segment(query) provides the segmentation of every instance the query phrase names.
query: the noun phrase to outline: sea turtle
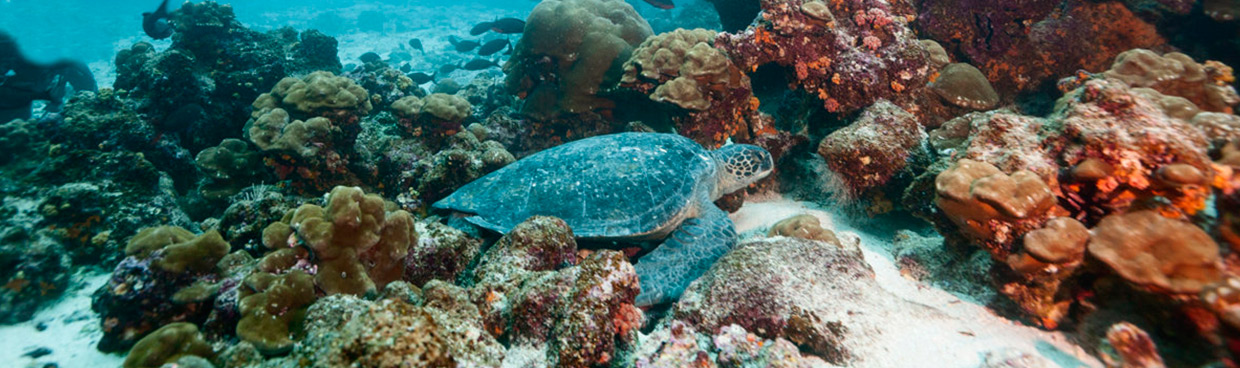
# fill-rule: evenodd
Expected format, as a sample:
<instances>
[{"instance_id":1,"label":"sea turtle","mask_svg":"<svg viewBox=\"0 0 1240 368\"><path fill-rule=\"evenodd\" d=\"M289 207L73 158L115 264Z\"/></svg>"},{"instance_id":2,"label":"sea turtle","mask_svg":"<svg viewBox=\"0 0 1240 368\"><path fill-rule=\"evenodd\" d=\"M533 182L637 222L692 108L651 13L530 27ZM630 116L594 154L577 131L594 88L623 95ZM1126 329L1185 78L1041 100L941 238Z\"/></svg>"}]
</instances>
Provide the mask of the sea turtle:
<instances>
[{"instance_id":1,"label":"sea turtle","mask_svg":"<svg viewBox=\"0 0 1240 368\"><path fill-rule=\"evenodd\" d=\"M762 147L733 143L711 152L688 138L673 134L647 133L619 133L578 140L536 153L465 185L446 198L434 203L432 207L470 214L466 221L503 234L532 215L548 215L564 219L578 238L627 241L665 240L649 253L640 258L635 266L642 290L637 299L637 305L652 305L676 300L690 283L704 272L736 243L734 226L727 214L712 203L721 196L745 187L769 174L773 167L772 156Z\"/></svg>"}]
</instances>

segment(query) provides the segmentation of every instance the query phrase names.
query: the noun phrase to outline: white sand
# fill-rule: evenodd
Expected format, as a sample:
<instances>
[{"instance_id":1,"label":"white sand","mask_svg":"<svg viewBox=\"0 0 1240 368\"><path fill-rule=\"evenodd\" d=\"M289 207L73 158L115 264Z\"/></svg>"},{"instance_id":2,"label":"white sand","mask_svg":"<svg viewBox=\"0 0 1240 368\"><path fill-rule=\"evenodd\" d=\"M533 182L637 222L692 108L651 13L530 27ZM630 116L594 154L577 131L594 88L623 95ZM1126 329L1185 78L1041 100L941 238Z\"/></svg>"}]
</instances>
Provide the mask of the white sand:
<instances>
[{"instance_id":1,"label":"white sand","mask_svg":"<svg viewBox=\"0 0 1240 368\"><path fill-rule=\"evenodd\" d=\"M64 368L89 367L119 367L123 360L122 356L102 353L95 349L96 344L102 336L97 315L90 309L91 295L97 288L107 282L109 273L79 274L73 276L69 290L58 303L38 312L31 321L14 325L0 326L0 365L8 367L40 367L53 362ZM52 350L51 354L35 359L22 355L39 347L45 347ZM46 325L45 331L37 331L36 326L39 322Z\"/></svg>"},{"instance_id":2,"label":"white sand","mask_svg":"<svg viewBox=\"0 0 1240 368\"><path fill-rule=\"evenodd\" d=\"M866 260L875 271L877 281L881 288L908 303L886 306L885 310L869 310L880 322L879 333L848 336L854 340L846 342L859 359L853 367L978 367L987 354L1021 352L1043 358L1061 367L1101 367L1102 363L1072 342L1064 333L1046 331L998 316L984 306L975 304L933 286L903 277L895 265L889 251L892 239L880 239L862 229L850 227L829 210L818 208L811 203L793 201L782 198L772 198L762 202L746 203L742 209L731 216L743 238L761 236L777 221L799 214L811 214L821 219L824 227L832 226L842 239L859 237Z\"/></svg>"}]
</instances>

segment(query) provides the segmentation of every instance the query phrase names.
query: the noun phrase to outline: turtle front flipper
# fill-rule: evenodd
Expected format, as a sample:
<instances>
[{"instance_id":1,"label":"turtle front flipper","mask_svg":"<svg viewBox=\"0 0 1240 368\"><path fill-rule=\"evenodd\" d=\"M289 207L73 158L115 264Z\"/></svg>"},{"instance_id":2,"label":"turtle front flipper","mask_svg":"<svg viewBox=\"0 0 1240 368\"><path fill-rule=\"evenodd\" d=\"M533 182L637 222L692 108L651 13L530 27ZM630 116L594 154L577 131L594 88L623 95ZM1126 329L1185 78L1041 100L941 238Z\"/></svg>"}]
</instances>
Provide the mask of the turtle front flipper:
<instances>
[{"instance_id":1,"label":"turtle front flipper","mask_svg":"<svg viewBox=\"0 0 1240 368\"><path fill-rule=\"evenodd\" d=\"M641 292L636 299L636 306L646 306L676 301L692 281L704 274L715 262L732 248L736 242L736 235L733 223L724 212L708 201L700 205L701 212L698 217L686 219L664 242L648 254L640 258L635 266L636 272L640 280Z\"/></svg>"}]
</instances>

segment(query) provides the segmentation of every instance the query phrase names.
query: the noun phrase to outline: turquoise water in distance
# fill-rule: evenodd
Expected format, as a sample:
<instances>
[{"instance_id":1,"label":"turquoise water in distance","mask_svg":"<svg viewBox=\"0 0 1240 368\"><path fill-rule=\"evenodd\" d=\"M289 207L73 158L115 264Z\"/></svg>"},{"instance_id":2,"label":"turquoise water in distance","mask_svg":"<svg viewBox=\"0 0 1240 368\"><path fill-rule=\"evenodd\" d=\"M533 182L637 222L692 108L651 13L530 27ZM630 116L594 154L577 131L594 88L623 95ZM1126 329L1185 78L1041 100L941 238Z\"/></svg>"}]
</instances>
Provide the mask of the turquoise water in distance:
<instances>
[{"instance_id":1,"label":"turquoise water in distance","mask_svg":"<svg viewBox=\"0 0 1240 368\"><path fill-rule=\"evenodd\" d=\"M147 40L141 28L141 13L153 11L160 3L154 0L0 0L0 29L13 35L18 41L24 53L32 60L46 62L59 58L71 58L89 62L102 59L110 60L118 49L139 41ZM473 14L462 14L471 18L490 16L482 12L490 9L497 13L526 15L538 3L530 0L473 0L455 1L433 0L397 1L393 0L359 1L331 0L276 1L270 0L225 0L216 2L231 4L239 20L251 29L266 30L288 25L300 29L311 28L316 19L337 29L323 31L329 34L351 31L359 14L369 9L384 10L395 8L407 8L420 18L426 15L423 9L450 6L469 6L478 10ZM169 11L177 7L184 1L170 0ZM400 19L387 19L392 24L399 23ZM340 16L333 20L330 15Z\"/></svg>"}]
</instances>

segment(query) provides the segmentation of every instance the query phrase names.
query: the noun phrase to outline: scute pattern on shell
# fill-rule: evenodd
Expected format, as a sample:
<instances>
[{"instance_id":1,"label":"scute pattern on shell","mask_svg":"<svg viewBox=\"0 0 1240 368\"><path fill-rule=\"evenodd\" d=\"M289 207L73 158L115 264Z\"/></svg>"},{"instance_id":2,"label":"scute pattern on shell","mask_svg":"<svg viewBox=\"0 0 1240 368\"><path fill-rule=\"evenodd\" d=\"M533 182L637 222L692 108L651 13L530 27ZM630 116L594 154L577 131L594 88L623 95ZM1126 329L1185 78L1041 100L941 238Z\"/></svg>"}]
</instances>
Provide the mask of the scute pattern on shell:
<instances>
[{"instance_id":1,"label":"scute pattern on shell","mask_svg":"<svg viewBox=\"0 0 1240 368\"><path fill-rule=\"evenodd\" d=\"M675 228L696 203L695 195L707 195L714 188L716 167L710 152L692 140L673 134L643 133L622 133L575 141L543 151L509 165L463 187L433 206L479 215L487 224L478 224L503 233L532 215L556 216L566 221L579 238L658 238Z\"/></svg>"}]
</instances>

